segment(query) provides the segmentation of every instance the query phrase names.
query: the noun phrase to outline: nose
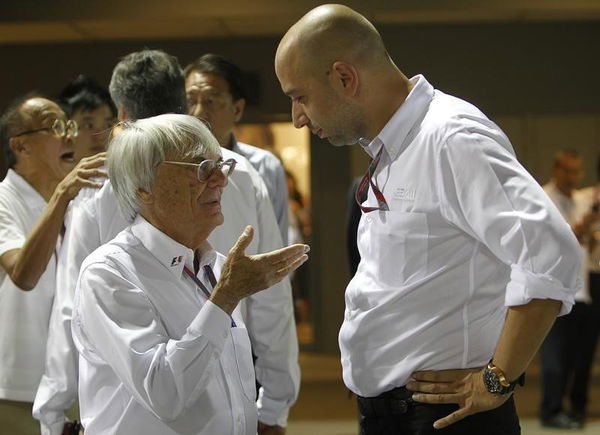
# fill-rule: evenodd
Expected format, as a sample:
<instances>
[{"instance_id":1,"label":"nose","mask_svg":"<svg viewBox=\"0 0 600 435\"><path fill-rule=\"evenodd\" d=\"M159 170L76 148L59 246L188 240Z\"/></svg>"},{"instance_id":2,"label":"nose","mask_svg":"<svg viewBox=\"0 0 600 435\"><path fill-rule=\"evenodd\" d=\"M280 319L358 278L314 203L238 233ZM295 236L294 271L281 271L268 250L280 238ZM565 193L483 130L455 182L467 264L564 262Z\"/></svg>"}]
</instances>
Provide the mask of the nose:
<instances>
[{"instance_id":1,"label":"nose","mask_svg":"<svg viewBox=\"0 0 600 435\"><path fill-rule=\"evenodd\" d=\"M190 112L189 114L195 117L199 118L203 118L204 116L203 106L200 101L196 101L191 108Z\"/></svg>"},{"instance_id":2,"label":"nose","mask_svg":"<svg viewBox=\"0 0 600 435\"><path fill-rule=\"evenodd\" d=\"M308 118L303 110L298 103L292 101L292 121L295 128L299 129L309 124Z\"/></svg>"},{"instance_id":3,"label":"nose","mask_svg":"<svg viewBox=\"0 0 600 435\"><path fill-rule=\"evenodd\" d=\"M211 188L220 187L225 187L228 183L228 177L219 169L215 169L207 181L207 186Z\"/></svg>"}]
</instances>

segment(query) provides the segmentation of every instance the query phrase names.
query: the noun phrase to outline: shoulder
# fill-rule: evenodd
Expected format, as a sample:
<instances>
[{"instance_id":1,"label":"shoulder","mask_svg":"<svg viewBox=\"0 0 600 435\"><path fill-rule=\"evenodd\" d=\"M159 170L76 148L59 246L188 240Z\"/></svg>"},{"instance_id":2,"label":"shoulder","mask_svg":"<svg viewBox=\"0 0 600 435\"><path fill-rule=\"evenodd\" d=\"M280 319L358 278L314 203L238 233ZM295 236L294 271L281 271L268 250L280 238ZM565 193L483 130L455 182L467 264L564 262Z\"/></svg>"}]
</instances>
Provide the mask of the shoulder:
<instances>
[{"instance_id":1,"label":"shoulder","mask_svg":"<svg viewBox=\"0 0 600 435\"><path fill-rule=\"evenodd\" d=\"M118 270L119 266L127 263L126 259L131 258L131 251L135 249L140 243L131 233L128 227L121 232L112 240L96 248L83 262L81 268L82 272L99 265L104 265Z\"/></svg>"}]
</instances>

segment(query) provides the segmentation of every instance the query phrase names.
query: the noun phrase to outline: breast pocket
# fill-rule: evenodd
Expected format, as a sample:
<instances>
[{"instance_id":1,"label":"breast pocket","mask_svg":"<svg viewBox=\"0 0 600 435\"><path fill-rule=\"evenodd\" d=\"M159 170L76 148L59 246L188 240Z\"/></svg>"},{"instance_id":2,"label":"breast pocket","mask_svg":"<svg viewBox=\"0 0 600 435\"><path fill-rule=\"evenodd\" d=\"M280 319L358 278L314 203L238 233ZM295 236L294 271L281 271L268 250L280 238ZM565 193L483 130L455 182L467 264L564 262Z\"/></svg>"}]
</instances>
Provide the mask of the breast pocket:
<instances>
[{"instance_id":1,"label":"breast pocket","mask_svg":"<svg viewBox=\"0 0 600 435\"><path fill-rule=\"evenodd\" d=\"M395 287L408 284L425 276L427 272L428 263L428 228L427 215L423 213L390 211L386 212L372 212L362 218L359 233L359 245L361 245L361 257L365 258L365 267L371 267L376 278L381 284Z\"/></svg>"},{"instance_id":2,"label":"breast pocket","mask_svg":"<svg viewBox=\"0 0 600 435\"><path fill-rule=\"evenodd\" d=\"M256 390L255 375L252 357L251 345L246 328L240 327L236 327L231 329L237 367L240 380L244 394L249 401L255 402L256 398Z\"/></svg>"}]
</instances>

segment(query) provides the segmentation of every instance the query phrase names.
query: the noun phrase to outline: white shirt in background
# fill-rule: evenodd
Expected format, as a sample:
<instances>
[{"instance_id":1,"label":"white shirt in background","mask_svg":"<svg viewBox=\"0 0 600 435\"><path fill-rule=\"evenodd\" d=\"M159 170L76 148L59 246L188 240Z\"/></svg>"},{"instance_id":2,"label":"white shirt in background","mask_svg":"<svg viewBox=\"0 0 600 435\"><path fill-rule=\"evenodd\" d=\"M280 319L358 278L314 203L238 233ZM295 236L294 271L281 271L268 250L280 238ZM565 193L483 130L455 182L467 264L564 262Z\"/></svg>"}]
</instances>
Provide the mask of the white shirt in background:
<instances>
[{"instance_id":1,"label":"white shirt in background","mask_svg":"<svg viewBox=\"0 0 600 435\"><path fill-rule=\"evenodd\" d=\"M571 231L539 185L516 160L511 144L501 130L473 105L434 89L422 75L410 79L414 86L407 98L366 150L373 157L385 147L375 177L391 211L362 214L357 237L361 260L356 274L347 287L345 317L339 336L344 381L351 390L360 396L371 397L406 384L414 371L483 367L493 355L505 319L507 307L526 304L535 298L559 300L563 302L561 314L568 312L573 304L580 258L578 245ZM370 188L366 205L378 206Z\"/></svg>"},{"instance_id":2,"label":"white shirt in background","mask_svg":"<svg viewBox=\"0 0 600 435\"><path fill-rule=\"evenodd\" d=\"M575 190L570 197L565 195L559 190L553 180L543 186L543 188L557 208L562 216L572 229L583 217L586 212L584 209L585 205L585 201ZM587 266L589 259L587 242L580 240L580 248L582 256L579 273L579 277L582 284L575 296L575 301L591 304L591 297L589 289L589 279Z\"/></svg>"},{"instance_id":3,"label":"white shirt in background","mask_svg":"<svg viewBox=\"0 0 600 435\"><path fill-rule=\"evenodd\" d=\"M282 162L273 154L267 150L263 149L237 141L233 136L231 150L243 156L244 156L260 174L267 188L272 204L276 219L280 229L282 240L284 245L288 245L288 193L287 182Z\"/></svg>"},{"instance_id":4,"label":"white shirt in background","mask_svg":"<svg viewBox=\"0 0 600 435\"><path fill-rule=\"evenodd\" d=\"M33 402L43 370L49 322L55 287L56 255L53 255L35 287L29 291L23 291L14 284L4 269L0 268L0 399L29 402ZM13 170L9 169L5 178L0 184L0 255L12 250L22 248L23 244L48 204L30 184Z\"/></svg>"}]
</instances>

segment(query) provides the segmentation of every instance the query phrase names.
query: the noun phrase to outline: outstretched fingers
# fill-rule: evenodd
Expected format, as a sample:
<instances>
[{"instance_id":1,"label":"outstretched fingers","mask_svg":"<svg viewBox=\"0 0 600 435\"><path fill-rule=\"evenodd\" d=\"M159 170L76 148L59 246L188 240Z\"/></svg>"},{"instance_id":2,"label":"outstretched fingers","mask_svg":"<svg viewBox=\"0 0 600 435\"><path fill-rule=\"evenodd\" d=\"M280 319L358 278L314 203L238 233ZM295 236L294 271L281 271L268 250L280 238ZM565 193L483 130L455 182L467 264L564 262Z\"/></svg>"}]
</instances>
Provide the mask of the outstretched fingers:
<instances>
[{"instance_id":1,"label":"outstretched fingers","mask_svg":"<svg viewBox=\"0 0 600 435\"><path fill-rule=\"evenodd\" d=\"M252 241L254 234L254 230L252 226L248 225L243 232L239 237L236 243L229 252L229 255L232 256L244 255L245 251Z\"/></svg>"},{"instance_id":2,"label":"outstretched fingers","mask_svg":"<svg viewBox=\"0 0 600 435\"><path fill-rule=\"evenodd\" d=\"M268 253L257 256L263 261L276 268L283 268L288 264L296 260L296 259L310 251L310 246L303 244L294 244Z\"/></svg>"}]
</instances>

